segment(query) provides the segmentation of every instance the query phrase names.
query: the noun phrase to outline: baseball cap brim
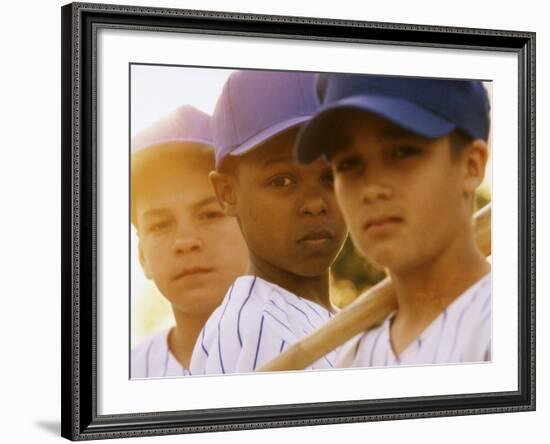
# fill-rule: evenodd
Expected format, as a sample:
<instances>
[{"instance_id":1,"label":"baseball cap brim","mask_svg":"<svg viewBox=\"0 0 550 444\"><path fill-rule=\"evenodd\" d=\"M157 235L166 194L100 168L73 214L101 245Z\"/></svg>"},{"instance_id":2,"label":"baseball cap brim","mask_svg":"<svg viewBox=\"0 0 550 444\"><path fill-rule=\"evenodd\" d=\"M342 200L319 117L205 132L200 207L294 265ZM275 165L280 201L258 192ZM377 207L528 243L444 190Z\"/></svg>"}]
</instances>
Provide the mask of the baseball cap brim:
<instances>
[{"instance_id":1,"label":"baseball cap brim","mask_svg":"<svg viewBox=\"0 0 550 444\"><path fill-rule=\"evenodd\" d=\"M432 139L443 136L455 128L454 124L412 102L398 98L372 95L361 95L346 98L333 103L325 107L307 123L298 136L296 144L296 157L302 163L309 163L315 160L323 154L329 157L338 148L326 142L331 140L330 133L334 131L334 118L340 113L351 110L370 112L386 119L397 125L418 135Z\"/></svg>"},{"instance_id":2,"label":"baseball cap brim","mask_svg":"<svg viewBox=\"0 0 550 444\"><path fill-rule=\"evenodd\" d=\"M308 115L306 116L301 116L288 119L271 126L256 134L244 142L237 148L231 151L229 155L236 156L244 154L257 147L257 146L270 140L276 136L288 130L296 127L302 124L312 117ZM220 160L216 158L217 167L219 167Z\"/></svg>"}]
</instances>

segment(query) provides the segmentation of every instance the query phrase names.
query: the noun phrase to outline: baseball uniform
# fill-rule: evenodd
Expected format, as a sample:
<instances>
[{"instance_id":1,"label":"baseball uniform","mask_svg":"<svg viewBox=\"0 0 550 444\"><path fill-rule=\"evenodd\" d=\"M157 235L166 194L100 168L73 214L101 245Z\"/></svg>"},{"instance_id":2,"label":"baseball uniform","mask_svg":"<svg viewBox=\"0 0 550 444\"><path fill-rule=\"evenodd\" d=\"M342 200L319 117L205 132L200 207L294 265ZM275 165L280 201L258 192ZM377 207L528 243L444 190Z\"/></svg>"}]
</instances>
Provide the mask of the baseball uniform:
<instances>
[{"instance_id":1,"label":"baseball uniform","mask_svg":"<svg viewBox=\"0 0 550 444\"><path fill-rule=\"evenodd\" d=\"M342 346L337 354L336 367L340 368L450 363L491 361L492 306L491 293L491 272L473 285L455 300L423 331L421 335L398 356L394 354L390 338L390 325L395 312L387 318L381 326L356 336Z\"/></svg>"},{"instance_id":2,"label":"baseball uniform","mask_svg":"<svg viewBox=\"0 0 550 444\"><path fill-rule=\"evenodd\" d=\"M168 335L171 329L171 327L149 337L132 350L131 355L131 379L138 378L170 377L175 376L187 376L191 374L188 369L182 366L176 359L170 351L168 345Z\"/></svg>"},{"instance_id":3,"label":"baseball uniform","mask_svg":"<svg viewBox=\"0 0 550 444\"><path fill-rule=\"evenodd\" d=\"M227 292L222 303L213 313L206 323L197 340L192 356L190 367L192 374L217 374L251 372L268 362L292 344L305 336L330 319L331 313L319 305L298 296L276 285L255 276L246 275L238 278ZM309 369L324 369L333 367L336 352L332 352L313 364Z\"/></svg>"}]
</instances>

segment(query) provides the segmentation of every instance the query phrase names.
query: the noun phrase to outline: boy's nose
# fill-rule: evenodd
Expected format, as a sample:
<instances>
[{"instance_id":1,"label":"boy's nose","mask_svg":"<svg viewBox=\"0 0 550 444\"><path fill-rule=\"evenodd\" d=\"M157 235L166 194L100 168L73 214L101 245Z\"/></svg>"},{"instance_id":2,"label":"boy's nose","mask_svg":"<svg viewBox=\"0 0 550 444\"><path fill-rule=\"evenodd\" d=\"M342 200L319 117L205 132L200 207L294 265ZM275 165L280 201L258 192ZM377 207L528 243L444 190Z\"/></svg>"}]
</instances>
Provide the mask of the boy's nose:
<instances>
[{"instance_id":1,"label":"boy's nose","mask_svg":"<svg viewBox=\"0 0 550 444\"><path fill-rule=\"evenodd\" d=\"M311 197L307 199L303 204L300 209L300 214L306 216L313 216L322 215L326 214L327 210L326 203L324 199L319 196L314 196L316 197Z\"/></svg>"},{"instance_id":2,"label":"boy's nose","mask_svg":"<svg viewBox=\"0 0 550 444\"><path fill-rule=\"evenodd\" d=\"M198 251L202 250L203 244L200 238L191 234L181 235L177 237L174 243L173 249L175 254L181 254Z\"/></svg>"},{"instance_id":3,"label":"boy's nose","mask_svg":"<svg viewBox=\"0 0 550 444\"><path fill-rule=\"evenodd\" d=\"M364 185L361 190L361 200L365 203L371 203L377 200L382 199L387 199L392 196L392 192L390 186L386 184L379 182L371 182Z\"/></svg>"}]
</instances>

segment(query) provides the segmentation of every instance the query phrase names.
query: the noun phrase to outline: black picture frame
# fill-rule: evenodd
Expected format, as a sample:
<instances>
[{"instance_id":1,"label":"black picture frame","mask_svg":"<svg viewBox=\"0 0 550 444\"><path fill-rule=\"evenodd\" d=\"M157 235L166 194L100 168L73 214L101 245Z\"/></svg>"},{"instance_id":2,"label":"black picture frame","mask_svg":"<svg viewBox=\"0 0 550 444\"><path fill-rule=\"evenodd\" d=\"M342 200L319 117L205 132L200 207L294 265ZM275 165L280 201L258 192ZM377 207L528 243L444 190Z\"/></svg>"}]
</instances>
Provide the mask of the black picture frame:
<instances>
[{"instance_id":1,"label":"black picture frame","mask_svg":"<svg viewBox=\"0 0 550 444\"><path fill-rule=\"evenodd\" d=\"M62 6L62 67L62 127L62 246L62 436L71 440L97 439L292 426L524 411L535 410L535 33L527 32L336 20L315 18L274 16L78 3ZM97 335L97 248L96 235L98 210L97 201L96 91L95 72L96 31L99 27L184 32L194 31L214 34L314 40L511 52L518 57L519 100L518 182L519 218L517 238L519 247L518 267L518 391L477 394L337 402L111 415L97 415L96 339Z\"/></svg>"}]
</instances>

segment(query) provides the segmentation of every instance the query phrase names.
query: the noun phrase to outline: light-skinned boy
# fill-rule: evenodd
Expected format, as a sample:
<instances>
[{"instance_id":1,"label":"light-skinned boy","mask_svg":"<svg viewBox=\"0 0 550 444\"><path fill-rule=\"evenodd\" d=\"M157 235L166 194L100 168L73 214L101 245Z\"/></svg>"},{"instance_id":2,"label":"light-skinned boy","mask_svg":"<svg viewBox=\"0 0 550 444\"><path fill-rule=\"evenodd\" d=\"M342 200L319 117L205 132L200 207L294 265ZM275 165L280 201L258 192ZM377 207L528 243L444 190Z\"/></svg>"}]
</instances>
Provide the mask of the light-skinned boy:
<instances>
[{"instance_id":1,"label":"light-skinned boy","mask_svg":"<svg viewBox=\"0 0 550 444\"><path fill-rule=\"evenodd\" d=\"M237 71L228 78L212 116L216 152L216 171L210 175L217 196L226 214L237 218L249 250L250 266L248 273L235 281L221 304L208 320L196 344L191 363L192 374L252 372L329 319L332 308L329 298L329 268L341 248L347 232L336 203L330 166L322 159L305 166L298 164L293 157L293 146L298 129L317 110L318 104L314 90L314 75L305 73L256 71ZM311 369L332 368L335 355L331 353L313 364Z\"/></svg>"},{"instance_id":2,"label":"light-skinned boy","mask_svg":"<svg viewBox=\"0 0 550 444\"><path fill-rule=\"evenodd\" d=\"M135 137L132 142L131 185L132 223L136 229L139 241L139 258L146 277L154 281L160 293L170 302L176 325L151 336L132 350L131 371L132 378L144 378L189 375L190 356L198 334L208 317L219 304L232 281L247 270L248 263L247 250L235 219L224 214L215 196L207 175L215 167L209 116L190 106L182 106ZM221 244L231 255L218 254Z\"/></svg>"},{"instance_id":3,"label":"light-skinned boy","mask_svg":"<svg viewBox=\"0 0 550 444\"><path fill-rule=\"evenodd\" d=\"M321 111L310 121L299 136L295 153L304 164L315 160L322 155L329 159L335 176L335 192L353 241L361 253L374 263L388 270L397 296L398 308L381 326L353 338L339 350L338 367L487 361L491 359L491 266L475 244L472 225L475 191L483 181L488 154L489 102L482 82L381 76L328 74L320 76L317 83L323 102Z\"/></svg>"}]
</instances>

